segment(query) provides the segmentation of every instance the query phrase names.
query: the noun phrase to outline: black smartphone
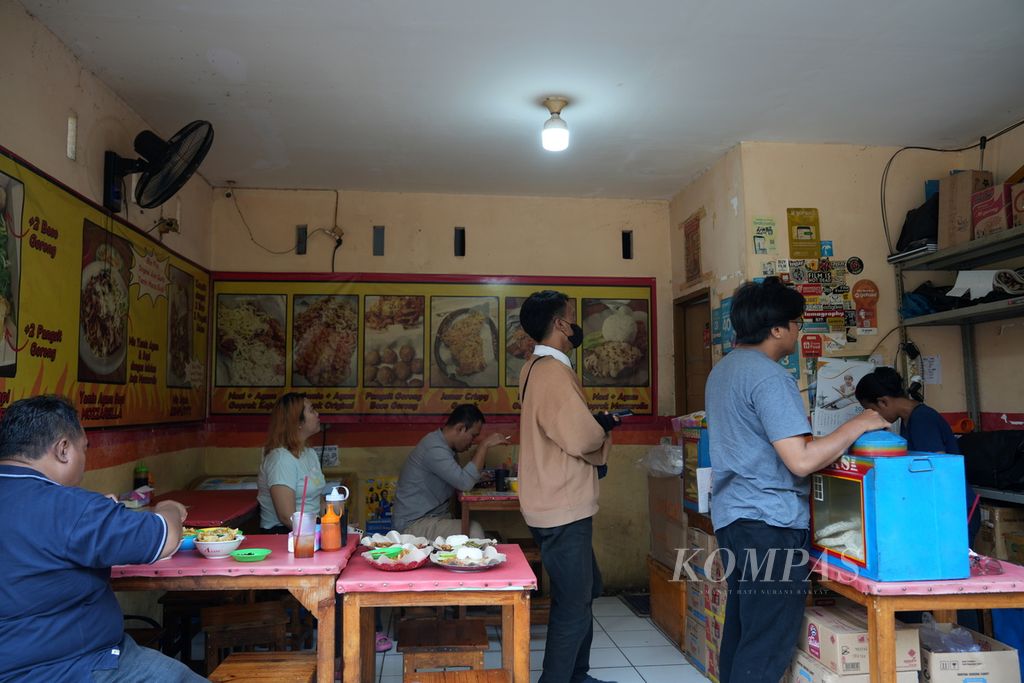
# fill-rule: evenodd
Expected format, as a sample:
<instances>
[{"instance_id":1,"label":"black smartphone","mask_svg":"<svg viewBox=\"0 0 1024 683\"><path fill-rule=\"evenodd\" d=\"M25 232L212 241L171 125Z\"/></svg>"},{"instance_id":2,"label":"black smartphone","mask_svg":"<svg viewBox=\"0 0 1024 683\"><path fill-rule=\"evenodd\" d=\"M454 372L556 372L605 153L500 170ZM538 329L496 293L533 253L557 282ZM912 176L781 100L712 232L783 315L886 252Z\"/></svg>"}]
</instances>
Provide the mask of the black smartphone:
<instances>
[{"instance_id":1,"label":"black smartphone","mask_svg":"<svg viewBox=\"0 0 1024 683\"><path fill-rule=\"evenodd\" d=\"M630 409L626 408L621 408L623 409L618 409L611 411L611 415L618 417L622 417L629 416L633 415L633 413Z\"/></svg>"}]
</instances>

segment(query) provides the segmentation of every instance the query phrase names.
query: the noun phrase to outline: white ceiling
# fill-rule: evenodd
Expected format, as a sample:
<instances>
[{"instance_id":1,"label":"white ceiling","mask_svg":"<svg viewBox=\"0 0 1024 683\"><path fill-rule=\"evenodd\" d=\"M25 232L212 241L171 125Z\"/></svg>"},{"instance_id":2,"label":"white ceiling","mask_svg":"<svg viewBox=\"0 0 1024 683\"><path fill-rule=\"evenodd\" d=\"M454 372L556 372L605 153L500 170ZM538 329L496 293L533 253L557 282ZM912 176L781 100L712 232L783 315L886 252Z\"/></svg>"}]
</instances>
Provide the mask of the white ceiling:
<instances>
[{"instance_id":1,"label":"white ceiling","mask_svg":"<svg viewBox=\"0 0 1024 683\"><path fill-rule=\"evenodd\" d=\"M216 130L215 144L200 172L216 186L233 179L241 186L596 197L668 198L741 140L949 146L969 142L1024 117L1024 0L503 0L21 0L27 9L59 36L82 61L166 137L192 119L210 119ZM572 132L571 149L561 154L542 151L538 134L547 114L539 101L554 93L571 99L563 114Z\"/></svg>"}]
</instances>

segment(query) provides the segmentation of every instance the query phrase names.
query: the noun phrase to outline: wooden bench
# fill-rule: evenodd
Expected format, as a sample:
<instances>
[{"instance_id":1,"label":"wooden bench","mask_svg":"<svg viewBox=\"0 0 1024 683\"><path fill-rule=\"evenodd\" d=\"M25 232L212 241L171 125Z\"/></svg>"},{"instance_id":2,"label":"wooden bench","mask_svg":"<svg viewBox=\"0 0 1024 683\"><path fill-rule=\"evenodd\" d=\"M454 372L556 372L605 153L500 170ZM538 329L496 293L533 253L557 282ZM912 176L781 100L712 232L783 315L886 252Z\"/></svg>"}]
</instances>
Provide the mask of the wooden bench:
<instances>
[{"instance_id":1,"label":"wooden bench","mask_svg":"<svg viewBox=\"0 0 1024 683\"><path fill-rule=\"evenodd\" d=\"M220 662L222 650L230 650L236 647L247 648L258 645L265 646L273 650L284 651L287 646L287 628L290 620L281 601L264 602L204 608L201 612L202 629L206 637L206 672L214 670Z\"/></svg>"},{"instance_id":2,"label":"wooden bench","mask_svg":"<svg viewBox=\"0 0 1024 683\"><path fill-rule=\"evenodd\" d=\"M252 652L232 653L210 674L209 679L215 683L225 683L231 681L272 681L276 683L314 683L317 665L316 653L311 651L299 652Z\"/></svg>"},{"instance_id":3,"label":"wooden bench","mask_svg":"<svg viewBox=\"0 0 1024 683\"><path fill-rule=\"evenodd\" d=\"M510 683L511 678L507 670L501 669L489 669L485 670L454 671L436 672L415 672L404 676L403 683Z\"/></svg>"},{"instance_id":4,"label":"wooden bench","mask_svg":"<svg viewBox=\"0 0 1024 683\"><path fill-rule=\"evenodd\" d=\"M441 620L429 619L400 621L397 630L397 651L403 653L403 673L407 677L420 669L429 668L433 669L451 666L467 666L473 669L483 670L484 664L484 654L488 648L488 638L483 620L475 619Z\"/></svg>"}]
</instances>

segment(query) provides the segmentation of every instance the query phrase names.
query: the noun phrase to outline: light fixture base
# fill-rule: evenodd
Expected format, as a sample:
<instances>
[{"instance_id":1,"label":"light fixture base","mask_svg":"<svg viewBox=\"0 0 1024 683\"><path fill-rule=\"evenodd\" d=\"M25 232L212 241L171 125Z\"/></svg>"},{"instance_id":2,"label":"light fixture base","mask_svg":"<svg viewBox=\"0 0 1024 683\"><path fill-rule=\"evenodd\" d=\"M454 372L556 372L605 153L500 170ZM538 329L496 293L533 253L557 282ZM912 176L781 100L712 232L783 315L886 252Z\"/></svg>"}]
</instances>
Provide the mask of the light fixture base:
<instances>
[{"instance_id":1,"label":"light fixture base","mask_svg":"<svg viewBox=\"0 0 1024 683\"><path fill-rule=\"evenodd\" d=\"M567 98L556 96L544 98L543 104L549 111L552 115L560 114L561 110L568 104Z\"/></svg>"}]
</instances>

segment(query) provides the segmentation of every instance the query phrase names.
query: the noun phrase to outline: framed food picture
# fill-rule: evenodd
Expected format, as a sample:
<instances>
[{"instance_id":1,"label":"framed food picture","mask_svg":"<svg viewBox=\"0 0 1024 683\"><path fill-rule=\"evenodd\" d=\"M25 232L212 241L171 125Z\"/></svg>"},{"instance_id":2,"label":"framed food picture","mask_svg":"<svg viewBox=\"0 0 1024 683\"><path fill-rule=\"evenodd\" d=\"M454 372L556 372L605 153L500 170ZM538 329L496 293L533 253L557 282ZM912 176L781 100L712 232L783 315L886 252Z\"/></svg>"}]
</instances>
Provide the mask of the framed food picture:
<instances>
[{"instance_id":1,"label":"framed food picture","mask_svg":"<svg viewBox=\"0 0 1024 683\"><path fill-rule=\"evenodd\" d=\"M292 385L298 387L306 386L325 387L353 387L357 385L358 315L358 295L302 295L293 297L292 354Z\"/></svg>"},{"instance_id":2,"label":"framed food picture","mask_svg":"<svg viewBox=\"0 0 1024 683\"><path fill-rule=\"evenodd\" d=\"M286 378L286 295L266 294L218 294L216 318L216 361L215 386L263 387L284 387Z\"/></svg>"},{"instance_id":3,"label":"framed food picture","mask_svg":"<svg viewBox=\"0 0 1024 683\"><path fill-rule=\"evenodd\" d=\"M519 320L519 311L526 297L505 297L505 384L509 387L518 387L520 371L528 358L532 355L536 343L523 329ZM570 298L567 303L567 310L566 319L578 323L576 309L576 299ZM577 350L572 350L568 354L573 363L576 363Z\"/></svg>"},{"instance_id":4,"label":"framed food picture","mask_svg":"<svg viewBox=\"0 0 1024 683\"><path fill-rule=\"evenodd\" d=\"M421 295L369 295L365 297L364 332L363 387L423 387L425 363L424 354L424 319L425 297Z\"/></svg>"},{"instance_id":5,"label":"framed food picture","mask_svg":"<svg viewBox=\"0 0 1024 683\"><path fill-rule=\"evenodd\" d=\"M132 263L132 250L127 240L112 233L85 219L83 231L83 251L80 298L78 371L78 381L86 382L122 384L126 383L129 315L129 274Z\"/></svg>"},{"instance_id":6,"label":"framed food picture","mask_svg":"<svg viewBox=\"0 0 1024 683\"><path fill-rule=\"evenodd\" d=\"M431 297L430 304L432 362L430 372L430 387L497 387L499 378L498 346L498 297L437 296Z\"/></svg>"},{"instance_id":7,"label":"framed food picture","mask_svg":"<svg viewBox=\"0 0 1024 683\"><path fill-rule=\"evenodd\" d=\"M0 172L0 325L3 329L3 340L0 340L0 377L15 377L19 332L17 323L18 319L21 265L20 258L21 239L15 237L23 234L22 223L25 197L24 184L17 179Z\"/></svg>"},{"instance_id":8,"label":"framed food picture","mask_svg":"<svg viewBox=\"0 0 1024 683\"><path fill-rule=\"evenodd\" d=\"M628 387L648 385L650 376L649 367L650 324L649 319L649 301L645 299L584 299L582 301L582 326L584 333L582 348L582 377L584 386L615 386Z\"/></svg>"},{"instance_id":9,"label":"framed food picture","mask_svg":"<svg viewBox=\"0 0 1024 683\"><path fill-rule=\"evenodd\" d=\"M172 265L169 269L167 302L168 310L167 370L166 383L168 387L187 388L192 386L189 370L190 364L194 362L194 346L193 324L194 278L184 271Z\"/></svg>"}]
</instances>

